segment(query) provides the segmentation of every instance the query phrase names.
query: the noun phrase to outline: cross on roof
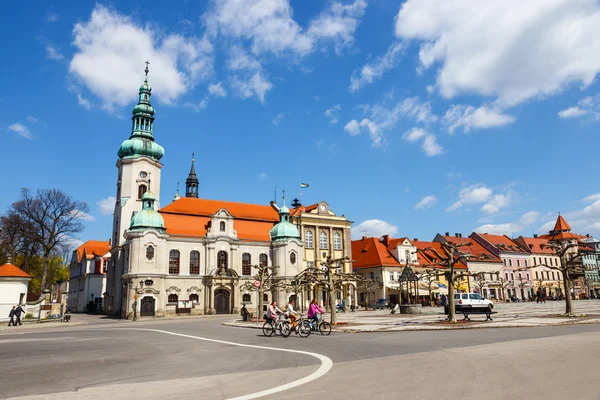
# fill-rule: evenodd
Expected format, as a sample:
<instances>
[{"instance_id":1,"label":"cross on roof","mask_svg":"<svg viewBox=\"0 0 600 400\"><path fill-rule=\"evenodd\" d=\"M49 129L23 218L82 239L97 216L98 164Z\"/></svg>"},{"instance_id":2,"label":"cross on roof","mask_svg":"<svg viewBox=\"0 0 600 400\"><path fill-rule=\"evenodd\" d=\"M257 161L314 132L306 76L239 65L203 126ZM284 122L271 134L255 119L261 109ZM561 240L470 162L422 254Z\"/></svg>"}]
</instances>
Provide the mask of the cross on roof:
<instances>
[{"instance_id":1,"label":"cross on roof","mask_svg":"<svg viewBox=\"0 0 600 400\"><path fill-rule=\"evenodd\" d=\"M149 67L148 67L150 63L151 62L147 61L145 62L146 66L145 71L146 76L148 75L149 71Z\"/></svg>"}]
</instances>

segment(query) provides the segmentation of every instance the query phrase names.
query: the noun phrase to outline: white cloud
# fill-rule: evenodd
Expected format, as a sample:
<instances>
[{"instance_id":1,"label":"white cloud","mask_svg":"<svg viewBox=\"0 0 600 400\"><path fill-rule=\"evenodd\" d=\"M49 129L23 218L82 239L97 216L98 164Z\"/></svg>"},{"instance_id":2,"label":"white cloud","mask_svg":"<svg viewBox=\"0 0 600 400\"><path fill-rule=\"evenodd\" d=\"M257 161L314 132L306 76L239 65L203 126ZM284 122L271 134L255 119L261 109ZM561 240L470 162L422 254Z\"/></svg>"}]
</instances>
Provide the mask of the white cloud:
<instances>
[{"instance_id":1,"label":"white cloud","mask_svg":"<svg viewBox=\"0 0 600 400\"><path fill-rule=\"evenodd\" d=\"M101 99L106 109L111 109L115 106L124 106L137 98L138 87L143 79L143 61L150 60L150 83L158 99L165 103L171 103L177 98L187 92L197 81L211 76L213 72L213 47L206 38L186 37L176 34L166 35L154 30L148 26L142 27L131 19L105 7L97 5L93 11L88 21L75 24L73 31L73 43L77 50L70 63L69 70L81 84Z\"/></svg>"},{"instance_id":2,"label":"white cloud","mask_svg":"<svg viewBox=\"0 0 600 400\"><path fill-rule=\"evenodd\" d=\"M95 221L96 219L95 217L84 212L80 210L75 210L69 214L77 219L79 219L85 221Z\"/></svg>"},{"instance_id":3,"label":"white cloud","mask_svg":"<svg viewBox=\"0 0 600 400\"><path fill-rule=\"evenodd\" d=\"M27 116L26 119L28 122L37 123L40 121L36 118L32 116Z\"/></svg>"},{"instance_id":4,"label":"white cloud","mask_svg":"<svg viewBox=\"0 0 600 400\"><path fill-rule=\"evenodd\" d=\"M502 209L508 207L513 199L514 195L514 192L509 190L506 194L498 194L494 195L482 206L481 211L486 214L494 214L498 213Z\"/></svg>"},{"instance_id":5,"label":"white cloud","mask_svg":"<svg viewBox=\"0 0 600 400\"><path fill-rule=\"evenodd\" d=\"M60 52L51 45L47 45L46 48L46 58L54 60L62 60L64 57Z\"/></svg>"},{"instance_id":6,"label":"white cloud","mask_svg":"<svg viewBox=\"0 0 600 400\"><path fill-rule=\"evenodd\" d=\"M315 95L314 98L315 101L319 101L320 100L320 96L319 95Z\"/></svg>"},{"instance_id":7,"label":"white cloud","mask_svg":"<svg viewBox=\"0 0 600 400\"><path fill-rule=\"evenodd\" d=\"M353 240L359 239L363 236L367 236L380 237L387 234L387 235L394 236L398 231L398 227L387 222L382 220L376 219L372 219L364 221L356 226L351 228L351 235Z\"/></svg>"},{"instance_id":8,"label":"white cloud","mask_svg":"<svg viewBox=\"0 0 600 400\"><path fill-rule=\"evenodd\" d=\"M595 200L600 200L600 193L596 193L598 194L593 194L586 197L583 200L584 203L591 203L597 201Z\"/></svg>"},{"instance_id":9,"label":"white cloud","mask_svg":"<svg viewBox=\"0 0 600 400\"><path fill-rule=\"evenodd\" d=\"M46 17L46 21L49 22L53 23L58 21L59 20L59 16L57 14L53 13L48 13Z\"/></svg>"},{"instance_id":10,"label":"white cloud","mask_svg":"<svg viewBox=\"0 0 600 400\"><path fill-rule=\"evenodd\" d=\"M240 46L234 45L229 50L227 68L234 73L230 77L230 86L236 96L244 99L256 96L264 105L266 93L274 87L268 79L267 75L262 66L255 57L249 54Z\"/></svg>"},{"instance_id":11,"label":"white cloud","mask_svg":"<svg viewBox=\"0 0 600 400\"><path fill-rule=\"evenodd\" d=\"M227 94L226 90L223 87L221 82L219 82L215 84L210 84L208 87L208 91L212 96L217 97L225 97Z\"/></svg>"},{"instance_id":12,"label":"white cloud","mask_svg":"<svg viewBox=\"0 0 600 400\"><path fill-rule=\"evenodd\" d=\"M110 196L97 202L96 204L101 215L113 215L116 199L114 196Z\"/></svg>"},{"instance_id":13,"label":"white cloud","mask_svg":"<svg viewBox=\"0 0 600 400\"><path fill-rule=\"evenodd\" d=\"M472 106L458 105L453 105L446 113L442 120L442 124L446 125L450 134L454 133L456 129L462 127L464 132L468 132L472 129L481 129L486 128L499 127L513 123L516 120L512 116L505 114L499 109L492 106L484 105L478 108Z\"/></svg>"},{"instance_id":14,"label":"white cloud","mask_svg":"<svg viewBox=\"0 0 600 400\"><path fill-rule=\"evenodd\" d=\"M495 97L501 106L514 105L530 99L553 95L571 84L590 85L600 70L600 5L596 0L527 0L490 0L479 2L474 8L472 0L408 0L402 4L395 22L395 37L421 42L419 56L421 69L428 69L439 63L436 84L441 94L447 98L467 93Z\"/></svg>"},{"instance_id":15,"label":"white cloud","mask_svg":"<svg viewBox=\"0 0 600 400\"><path fill-rule=\"evenodd\" d=\"M196 112L199 112L205 109L208 105L209 101L205 98L200 101L201 102L195 103L187 102L183 104L184 107L189 108Z\"/></svg>"},{"instance_id":16,"label":"white cloud","mask_svg":"<svg viewBox=\"0 0 600 400\"><path fill-rule=\"evenodd\" d=\"M33 137L28 127L19 123L14 123L8 127L8 130L14 132L23 137L28 139L32 139Z\"/></svg>"},{"instance_id":17,"label":"white cloud","mask_svg":"<svg viewBox=\"0 0 600 400\"><path fill-rule=\"evenodd\" d=\"M493 191L484 185L476 184L477 185L472 185L463 189L459 191L459 199L445 211L454 211L460 208L465 205L481 203L484 203L490 199L492 195Z\"/></svg>"},{"instance_id":18,"label":"white cloud","mask_svg":"<svg viewBox=\"0 0 600 400\"><path fill-rule=\"evenodd\" d=\"M284 113L278 113L272 120L272 124L275 125L279 125L279 124L283 119L285 115Z\"/></svg>"},{"instance_id":19,"label":"white cloud","mask_svg":"<svg viewBox=\"0 0 600 400\"><path fill-rule=\"evenodd\" d=\"M427 156L433 156L437 155L442 154L444 150L442 146L437 143L436 137L424 129L420 128L412 128L412 129L404 133L402 137L404 141L411 142L416 142L422 139L423 140L422 147Z\"/></svg>"},{"instance_id":20,"label":"white cloud","mask_svg":"<svg viewBox=\"0 0 600 400\"><path fill-rule=\"evenodd\" d=\"M496 234L511 236L516 236L517 233L520 233L530 225L538 220L541 215L537 212L531 211L524 214L520 217L518 221L500 224L485 224L480 226L475 229L475 232L483 233Z\"/></svg>"},{"instance_id":21,"label":"white cloud","mask_svg":"<svg viewBox=\"0 0 600 400\"><path fill-rule=\"evenodd\" d=\"M363 118L360 122L355 119L347 123L344 130L354 136L358 135L363 131L368 132L371 138L373 147L380 147L386 143L384 135L384 131L394 128L400 118L409 118L424 123L436 122L437 118L431 111L431 106L429 102L421 102L418 97L405 98L390 109L380 104L372 106L367 104L363 106L363 112L369 114L369 118ZM429 146L436 152L435 146Z\"/></svg>"},{"instance_id":22,"label":"white cloud","mask_svg":"<svg viewBox=\"0 0 600 400\"><path fill-rule=\"evenodd\" d=\"M341 109L341 105L337 104L326 110L324 115L328 118L329 118L331 124L336 124L339 120L339 112Z\"/></svg>"},{"instance_id":23,"label":"white cloud","mask_svg":"<svg viewBox=\"0 0 600 400\"><path fill-rule=\"evenodd\" d=\"M583 98L578 102L576 106L570 107L566 109L559 112L558 114L560 118L573 118L580 117L586 115L590 115L596 119L600 119L600 94L593 96L588 96Z\"/></svg>"},{"instance_id":24,"label":"white cloud","mask_svg":"<svg viewBox=\"0 0 600 400\"><path fill-rule=\"evenodd\" d=\"M338 54L345 48L350 47L354 41L354 35L367 6L366 0L355 0L354 3L345 5L340 2L333 2L330 7L311 22L306 34L316 40L330 40L334 42L335 46L335 50Z\"/></svg>"},{"instance_id":25,"label":"white cloud","mask_svg":"<svg viewBox=\"0 0 600 400\"><path fill-rule=\"evenodd\" d=\"M81 94L77 93L76 96L77 100L79 105L83 107L87 110L90 110L92 107L92 105L90 101L82 96Z\"/></svg>"},{"instance_id":26,"label":"white cloud","mask_svg":"<svg viewBox=\"0 0 600 400\"><path fill-rule=\"evenodd\" d=\"M235 75L231 80L230 85L236 96L245 99L254 96L256 96L261 103L265 103L265 97L267 92L273 88L273 86L264 75L259 72L256 72L248 78L250 79L245 80Z\"/></svg>"},{"instance_id":27,"label":"white cloud","mask_svg":"<svg viewBox=\"0 0 600 400\"><path fill-rule=\"evenodd\" d=\"M434 195L428 195L430 196L425 196L422 200L417 203L414 208L417 209L425 209L430 208L437 204L438 200Z\"/></svg>"},{"instance_id":28,"label":"white cloud","mask_svg":"<svg viewBox=\"0 0 600 400\"><path fill-rule=\"evenodd\" d=\"M267 179L267 174L263 172L264 173L260 173L259 176L259 180L263 181Z\"/></svg>"},{"instance_id":29,"label":"white cloud","mask_svg":"<svg viewBox=\"0 0 600 400\"><path fill-rule=\"evenodd\" d=\"M386 72L394 68L398 63L400 58L403 54L405 49L405 45L401 43L393 43L388 49L384 55L377 58L372 62L368 63L358 70L353 71L349 88L351 92L357 91L368 84L372 83L379 78Z\"/></svg>"}]
</instances>

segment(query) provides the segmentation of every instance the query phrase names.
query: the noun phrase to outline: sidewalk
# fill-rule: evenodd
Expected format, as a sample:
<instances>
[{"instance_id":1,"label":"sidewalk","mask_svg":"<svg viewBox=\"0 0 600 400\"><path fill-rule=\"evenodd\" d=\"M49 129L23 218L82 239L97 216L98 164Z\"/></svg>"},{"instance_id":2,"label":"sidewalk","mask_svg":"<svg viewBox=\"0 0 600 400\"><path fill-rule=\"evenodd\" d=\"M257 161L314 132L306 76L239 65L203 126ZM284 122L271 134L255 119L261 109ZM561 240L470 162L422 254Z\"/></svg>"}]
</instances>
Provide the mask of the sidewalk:
<instances>
[{"instance_id":1,"label":"sidewalk","mask_svg":"<svg viewBox=\"0 0 600 400\"><path fill-rule=\"evenodd\" d=\"M471 322L446 323L446 317L440 308L423 308L424 313L419 315L405 315L391 314L389 310L361 311L341 313L336 314L338 323L332 330L338 332L381 332L427 330L468 329L547 326L578 324L600 323L600 301L585 303L581 301L574 304L575 313L588 314L584 317L561 317L560 314L564 313L564 302L556 302L543 304L523 303L497 304L494 309L498 313L493 315L493 321L485 321L485 315L476 314L470 316ZM256 323L244 322L236 318L223 323L223 325L247 328L262 328L262 322ZM325 320L329 321L330 315L325 313ZM462 314L457 314L458 319L462 318Z\"/></svg>"}]
</instances>

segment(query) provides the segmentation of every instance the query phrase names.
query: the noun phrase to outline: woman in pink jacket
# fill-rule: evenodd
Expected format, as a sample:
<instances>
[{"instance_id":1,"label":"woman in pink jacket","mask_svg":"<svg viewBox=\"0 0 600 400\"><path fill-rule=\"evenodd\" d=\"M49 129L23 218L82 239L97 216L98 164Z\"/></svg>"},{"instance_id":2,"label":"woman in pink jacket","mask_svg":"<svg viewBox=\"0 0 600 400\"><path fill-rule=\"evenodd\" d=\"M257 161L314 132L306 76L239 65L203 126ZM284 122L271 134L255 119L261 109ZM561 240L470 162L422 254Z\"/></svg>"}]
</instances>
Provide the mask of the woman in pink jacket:
<instances>
[{"instance_id":1,"label":"woman in pink jacket","mask_svg":"<svg viewBox=\"0 0 600 400\"><path fill-rule=\"evenodd\" d=\"M310 318L314 321L313 328L316 329L318 325L318 314L323 314L324 312L318 305L317 300L313 299L310 304L309 307L307 315L309 319Z\"/></svg>"}]
</instances>

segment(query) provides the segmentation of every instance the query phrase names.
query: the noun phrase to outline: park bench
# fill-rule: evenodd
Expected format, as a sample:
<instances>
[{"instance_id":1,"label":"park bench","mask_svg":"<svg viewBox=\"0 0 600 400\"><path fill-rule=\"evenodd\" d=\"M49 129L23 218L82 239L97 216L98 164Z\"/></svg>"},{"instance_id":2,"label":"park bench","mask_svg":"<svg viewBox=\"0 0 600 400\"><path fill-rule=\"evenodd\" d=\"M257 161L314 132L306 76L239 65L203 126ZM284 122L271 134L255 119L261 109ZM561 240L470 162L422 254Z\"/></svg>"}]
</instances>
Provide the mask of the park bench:
<instances>
[{"instance_id":1,"label":"park bench","mask_svg":"<svg viewBox=\"0 0 600 400\"><path fill-rule=\"evenodd\" d=\"M461 307L456 309L457 314L458 313L462 313L465 321L471 321L469 317L469 315L474 314L485 314L486 316L486 321L491 321L493 320L492 315L498 313L486 307L485 308L481 307Z\"/></svg>"}]
</instances>

